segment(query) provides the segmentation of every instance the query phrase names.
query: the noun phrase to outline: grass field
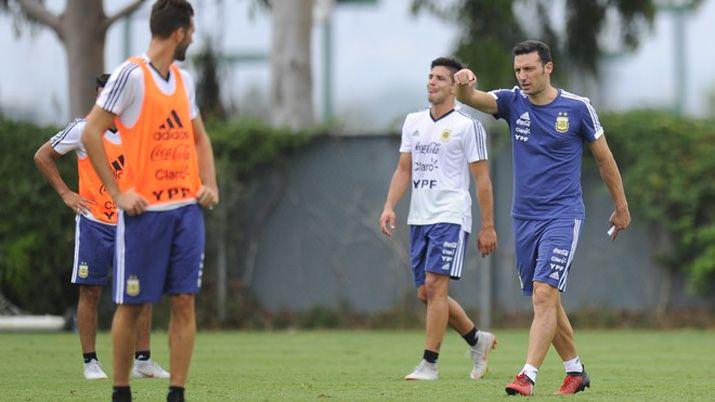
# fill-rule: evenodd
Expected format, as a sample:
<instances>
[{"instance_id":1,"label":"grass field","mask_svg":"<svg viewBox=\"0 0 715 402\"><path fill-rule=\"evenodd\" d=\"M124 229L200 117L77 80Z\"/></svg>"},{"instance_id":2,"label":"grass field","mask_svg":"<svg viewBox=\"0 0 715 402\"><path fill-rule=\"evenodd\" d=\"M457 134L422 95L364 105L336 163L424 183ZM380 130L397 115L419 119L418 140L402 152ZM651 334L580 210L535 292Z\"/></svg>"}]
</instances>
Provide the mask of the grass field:
<instances>
[{"instance_id":1,"label":"grass field","mask_svg":"<svg viewBox=\"0 0 715 402\"><path fill-rule=\"evenodd\" d=\"M509 400L503 389L523 363L527 338L527 331L496 331L499 341L498 347L491 356L489 376L481 381L468 380L470 365L463 340L454 333L448 334L440 358L440 380L433 382L407 382L401 379L420 360L423 335L417 331L327 331L297 332L201 332L198 337L187 392L189 401L280 400L344 400L421 400L426 401ZM592 379L592 388L575 396L576 400L671 401L715 400L715 331L579 331L577 337L580 353ZM77 334L0 334L0 401L109 401L111 386L110 380L88 381L82 378ZM551 394L561 383L564 368L552 349L540 371L534 400L559 400ZM134 380L132 385L135 401L164 401L168 380ZM153 357L168 369L166 335L158 332L153 339ZM107 370L111 372L110 337L104 332L98 339L98 353Z\"/></svg>"}]
</instances>

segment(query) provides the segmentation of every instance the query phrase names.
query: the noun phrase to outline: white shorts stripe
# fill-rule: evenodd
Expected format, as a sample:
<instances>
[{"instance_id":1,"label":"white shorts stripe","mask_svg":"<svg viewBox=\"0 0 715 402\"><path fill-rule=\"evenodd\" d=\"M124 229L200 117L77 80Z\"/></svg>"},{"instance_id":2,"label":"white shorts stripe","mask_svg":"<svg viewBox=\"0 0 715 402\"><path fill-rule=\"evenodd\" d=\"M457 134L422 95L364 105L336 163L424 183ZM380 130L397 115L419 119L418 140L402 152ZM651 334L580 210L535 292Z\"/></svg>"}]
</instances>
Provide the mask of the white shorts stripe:
<instances>
[{"instance_id":1,"label":"white shorts stripe","mask_svg":"<svg viewBox=\"0 0 715 402\"><path fill-rule=\"evenodd\" d=\"M572 243L565 269L564 268L564 273L559 281L558 288L561 291L565 291L566 286L567 282L567 278L573 259L577 246L580 233L580 229L582 221L578 219L574 219L574 223L573 236Z\"/></svg>"},{"instance_id":2,"label":"white shorts stripe","mask_svg":"<svg viewBox=\"0 0 715 402\"><path fill-rule=\"evenodd\" d=\"M464 231L460 230L459 240L455 251L450 272L450 276L458 278L461 277L464 251Z\"/></svg>"},{"instance_id":3,"label":"white shorts stripe","mask_svg":"<svg viewBox=\"0 0 715 402\"><path fill-rule=\"evenodd\" d=\"M79 260L80 236L80 217L78 214L76 217L75 241L73 268L71 278L71 283L76 283L77 279Z\"/></svg>"},{"instance_id":4,"label":"white shorts stripe","mask_svg":"<svg viewBox=\"0 0 715 402\"><path fill-rule=\"evenodd\" d=\"M116 287L115 298L115 303L119 304L123 304L124 288L126 279L124 274L125 268L124 264L125 244L125 230L124 215L122 210L118 210L118 216L116 238L116 266L115 275L114 279Z\"/></svg>"}]
</instances>

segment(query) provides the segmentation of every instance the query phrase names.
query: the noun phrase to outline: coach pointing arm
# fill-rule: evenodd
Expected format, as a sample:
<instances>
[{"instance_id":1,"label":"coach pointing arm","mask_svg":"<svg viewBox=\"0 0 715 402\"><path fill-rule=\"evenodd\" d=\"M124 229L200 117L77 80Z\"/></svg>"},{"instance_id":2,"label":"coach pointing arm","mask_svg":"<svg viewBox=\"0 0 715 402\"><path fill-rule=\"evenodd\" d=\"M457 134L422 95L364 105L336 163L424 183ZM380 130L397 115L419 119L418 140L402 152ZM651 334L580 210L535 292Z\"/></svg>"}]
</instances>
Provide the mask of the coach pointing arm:
<instances>
[{"instance_id":1,"label":"coach pointing arm","mask_svg":"<svg viewBox=\"0 0 715 402\"><path fill-rule=\"evenodd\" d=\"M492 115L498 112L496 99L493 96L486 92L475 89L474 86L476 83L476 77L472 71L468 69L463 69L454 74L454 78L456 85L456 98L461 102L482 112Z\"/></svg>"}]
</instances>

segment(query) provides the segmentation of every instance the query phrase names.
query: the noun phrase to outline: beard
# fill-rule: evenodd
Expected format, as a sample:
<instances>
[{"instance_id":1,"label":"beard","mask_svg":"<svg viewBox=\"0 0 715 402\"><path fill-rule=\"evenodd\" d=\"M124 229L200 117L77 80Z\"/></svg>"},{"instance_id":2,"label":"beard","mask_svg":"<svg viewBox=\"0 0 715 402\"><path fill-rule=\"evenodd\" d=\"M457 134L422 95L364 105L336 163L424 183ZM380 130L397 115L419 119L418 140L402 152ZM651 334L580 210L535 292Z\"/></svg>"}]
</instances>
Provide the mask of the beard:
<instances>
[{"instance_id":1,"label":"beard","mask_svg":"<svg viewBox=\"0 0 715 402\"><path fill-rule=\"evenodd\" d=\"M181 44L175 49L174 58L176 60L180 61L184 61L186 57L186 52L188 48L189 44Z\"/></svg>"}]
</instances>

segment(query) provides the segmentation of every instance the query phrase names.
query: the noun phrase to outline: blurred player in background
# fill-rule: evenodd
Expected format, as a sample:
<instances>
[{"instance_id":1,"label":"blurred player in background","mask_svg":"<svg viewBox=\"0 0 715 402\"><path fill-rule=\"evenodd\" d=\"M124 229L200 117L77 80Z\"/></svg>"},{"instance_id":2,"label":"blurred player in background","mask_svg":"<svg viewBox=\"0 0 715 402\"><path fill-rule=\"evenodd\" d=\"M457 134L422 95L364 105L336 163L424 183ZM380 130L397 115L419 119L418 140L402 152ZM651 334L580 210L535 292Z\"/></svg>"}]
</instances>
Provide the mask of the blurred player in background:
<instances>
[{"instance_id":1,"label":"blurred player in background","mask_svg":"<svg viewBox=\"0 0 715 402\"><path fill-rule=\"evenodd\" d=\"M87 121L79 117L68 125L39 148L34 157L37 167L64 202L77 215L76 220L74 260L71 281L79 286L79 298L77 308L77 322L84 361L84 376L88 379L102 379L107 377L101 366L95 350L96 341L97 309L102 287L107 284L114 256L117 215L116 206L105 190L91 165L80 137ZM169 378L169 374L150 358L151 305L147 305L141 312L135 346L135 360L132 374L138 378ZM120 137L113 128L104 132L103 145L111 161L110 165L113 175L120 181L124 175L124 157L122 153ZM71 151L75 152L78 161L79 183L79 193L72 191L60 175L55 161ZM96 88L99 94L109 78L107 73L96 78Z\"/></svg>"}]
</instances>

